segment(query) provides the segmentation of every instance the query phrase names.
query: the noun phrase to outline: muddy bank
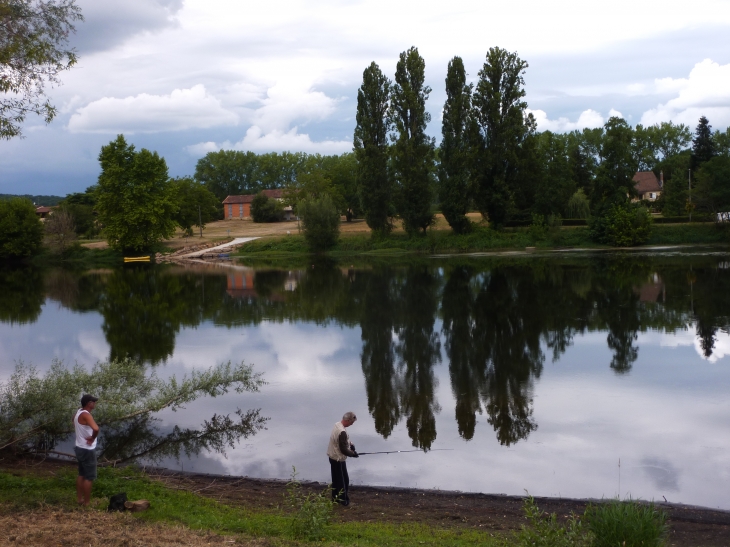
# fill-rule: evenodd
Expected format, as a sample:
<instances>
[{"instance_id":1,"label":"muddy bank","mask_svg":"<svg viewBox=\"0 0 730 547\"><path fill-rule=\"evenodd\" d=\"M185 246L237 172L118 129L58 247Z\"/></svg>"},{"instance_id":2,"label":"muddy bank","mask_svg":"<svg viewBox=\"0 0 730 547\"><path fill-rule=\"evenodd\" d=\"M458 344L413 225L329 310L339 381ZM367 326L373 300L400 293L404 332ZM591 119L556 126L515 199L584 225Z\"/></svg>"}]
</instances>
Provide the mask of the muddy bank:
<instances>
[{"instance_id":1,"label":"muddy bank","mask_svg":"<svg viewBox=\"0 0 730 547\"><path fill-rule=\"evenodd\" d=\"M349 508L336 507L337 518L342 521L372 521L396 523L416 522L444 528L463 527L502 533L519 530L520 526L527 523L522 510L522 497L498 495L355 485L351 488L350 497L352 502ZM286 481L174 472L167 470L150 470L149 475L173 488L185 489L227 504L271 509L281 505L286 488ZM671 533L668 545L680 547L730 547L730 512L677 504L661 503L661 507L668 513ZM539 507L564 519L572 512L582 515L590 500L536 498ZM320 483L302 482L304 489L320 492L326 485Z\"/></svg>"},{"instance_id":2,"label":"muddy bank","mask_svg":"<svg viewBox=\"0 0 730 547\"><path fill-rule=\"evenodd\" d=\"M468 528L503 534L518 530L527 522L523 514L521 497L500 495L355 485L350 491L351 505L347 508L336 506L336 519L343 522L351 521L400 523L419 523L441 528ZM266 510L273 510L282 506L287 481L179 472L169 470L148 468L144 470L151 479L159 481L170 488L188 491L230 505ZM730 547L730 511L661 502L660 506L668 513L671 533L668 545L675 547ZM5 460L0 467L4 471L15 474L54 474L62 467L75 469L75 463L58 461ZM544 511L556 514L564 520L571 512L582 514L591 500L536 498L537 505ZM304 491L322 491L326 484L302 481Z\"/></svg>"}]
</instances>

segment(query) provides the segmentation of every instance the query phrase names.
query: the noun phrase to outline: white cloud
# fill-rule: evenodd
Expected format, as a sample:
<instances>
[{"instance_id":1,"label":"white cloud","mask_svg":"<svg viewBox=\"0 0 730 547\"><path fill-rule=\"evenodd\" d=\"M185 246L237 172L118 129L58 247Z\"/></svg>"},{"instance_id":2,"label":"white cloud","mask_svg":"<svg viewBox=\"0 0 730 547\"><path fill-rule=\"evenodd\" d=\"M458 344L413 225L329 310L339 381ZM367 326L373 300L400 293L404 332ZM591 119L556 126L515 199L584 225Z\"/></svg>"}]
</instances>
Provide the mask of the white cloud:
<instances>
[{"instance_id":1,"label":"white cloud","mask_svg":"<svg viewBox=\"0 0 730 547\"><path fill-rule=\"evenodd\" d=\"M238 122L238 116L222 106L220 101L207 93L203 85L199 84L187 89L176 89L169 95L152 95L144 93L120 99L111 97L104 97L76 110L69 120L68 129L73 133L154 133L168 131L177 131L196 128L209 128L217 126L234 125Z\"/></svg>"},{"instance_id":2,"label":"white cloud","mask_svg":"<svg viewBox=\"0 0 730 547\"><path fill-rule=\"evenodd\" d=\"M352 147L351 140L333 140L313 141L307 133L300 133L296 122L306 123L325 120L335 112L340 99L331 98L321 91L315 91L308 85L302 83L281 81L268 89L264 97L257 100L260 106L246 109L242 117L251 123L244 137L239 141L232 145L227 141L223 143L203 142L187 146L186 150L193 156L201 156L209 152L224 149L232 149L259 152L282 151L300 151L310 153L337 154L349 151ZM255 94L250 85L240 88L249 102Z\"/></svg>"},{"instance_id":3,"label":"white cloud","mask_svg":"<svg viewBox=\"0 0 730 547\"><path fill-rule=\"evenodd\" d=\"M605 122L604 117L598 112L589 108L581 113L576 122L571 122L567 117L561 117L555 120L549 119L546 112L542 110L531 110L537 122L539 131L549 131L561 133L586 128L592 128L601 127Z\"/></svg>"},{"instance_id":4,"label":"white cloud","mask_svg":"<svg viewBox=\"0 0 730 547\"><path fill-rule=\"evenodd\" d=\"M658 90L667 91L678 91L678 95L664 104L660 104L655 108L647 111L642 115L641 123L645 125L651 125L664 121L672 121L676 123L685 123L691 127L695 126L700 116L705 115L716 128L730 126L730 64L721 65L708 58L695 65L687 78L674 79L666 78L656 80L655 84Z\"/></svg>"},{"instance_id":5,"label":"white cloud","mask_svg":"<svg viewBox=\"0 0 730 547\"><path fill-rule=\"evenodd\" d=\"M219 147L215 142L211 141L207 141L191 145L185 147L185 149L191 156L196 157L201 157L211 152L216 152L225 147Z\"/></svg>"}]
</instances>

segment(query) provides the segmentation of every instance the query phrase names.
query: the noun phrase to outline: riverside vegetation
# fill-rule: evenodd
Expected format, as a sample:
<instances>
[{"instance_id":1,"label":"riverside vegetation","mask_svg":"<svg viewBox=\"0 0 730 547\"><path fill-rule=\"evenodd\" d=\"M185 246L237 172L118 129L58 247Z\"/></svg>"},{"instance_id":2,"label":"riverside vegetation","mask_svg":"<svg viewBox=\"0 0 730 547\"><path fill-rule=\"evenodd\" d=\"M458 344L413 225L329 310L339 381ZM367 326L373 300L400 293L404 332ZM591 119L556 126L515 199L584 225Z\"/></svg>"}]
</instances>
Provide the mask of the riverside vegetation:
<instances>
[{"instance_id":1,"label":"riverside vegetation","mask_svg":"<svg viewBox=\"0 0 730 547\"><path fill-rule=\"evenodd\" d=\"M148 499L151 509L134 517L144 522L183 526L236 538L236 543L256 544L256 538L268 538L275 545L296 545L307 544L375 546L388 545L404 546L437 545L503 547L607 547L617 545L631 547L661 547L666 544L667 528L664 513L652 504L617 500L590 505L582 516L572 515L565 521L559 521L555 514L545 514L530 496L525 498L523 507L527 524L517 533L491 533L484 531L447 528L426 524L392 524L385 518L383 522L344 522L332 514L332 505L327 492L320 494L303 494L295 481L290 482L289 493L277 507L269 508L230 505L206 498L195 493L167 486L132 467L119 468L101 468L93 490L92 508L104 510L111 495L124 491L130 499ZM0 505L2 512L11 511L17 515L40 508L57 508L72 511L72 493L75 477L71 467L45 475L36 472L0 471Z\"/></svg>"}]
</instances>

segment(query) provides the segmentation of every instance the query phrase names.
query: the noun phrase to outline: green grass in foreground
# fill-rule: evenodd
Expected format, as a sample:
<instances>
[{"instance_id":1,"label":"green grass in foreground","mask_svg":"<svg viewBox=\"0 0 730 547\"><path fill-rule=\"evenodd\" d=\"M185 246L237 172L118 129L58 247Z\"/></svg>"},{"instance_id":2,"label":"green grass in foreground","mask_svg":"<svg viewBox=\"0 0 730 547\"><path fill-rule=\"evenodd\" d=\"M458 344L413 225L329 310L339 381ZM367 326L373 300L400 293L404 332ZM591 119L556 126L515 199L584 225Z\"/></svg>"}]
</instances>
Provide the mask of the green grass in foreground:
<instances>
[{"instance_id":1,"label":"green grass in foreground","mask_svg":"<svg viewBox=\"0 0 730 547\"><path fill-rule=\"evenodd\" d=\"M231 507L186 491L172 489L152 480L132 468L118 469L104 468L99 470L99 479L94 483L92 505L100 510L105 510L109 496L125 491L129 499L148 499L151 504L149 510L138 515L139 519L168 523L181 524L191 528L226 534L241 534L248 537L265 537L274 539L280 545L309 544L289 539L290 517L275 507L269 510ZM355 545L364 547L389 545L406 547L428 545L503 547L510 544L502 537L494 537L486 532L466 530L447 530L419 524L399 525L380 523L351 523L334 523L327 528L323 541L316 543L327 545ZM59 471L54 477L43 477L31 475L19 476L0 471L0 504L12 510L19 511L49 506L75 510L75 469Z\"/></svg>"},{"instance_id":2,"label":"green grass in foreground","mask_svg":"<svg viewBox=\"0 0 730 547\"><path fill-rule=\"evenodd\" d=\"M433 230L421 237L410 237L403 233L393 234L384 238L374 238L367 234L347 234L341 236L337 245L327 254L333 257L356 255L384 255L396 253L462 253L507 250L523 250L527 247L534 247L539 250L577 248L594 249L607 248L592 241L587 227L572 227L543 231L525 228L496 231L483 227L476 227L471 233L462 235L455 234L450 230ZM730 243L730 235L725 227L706 223L702 224L657 224L652 227L652 234L646 245L690 245ZM300 254L307 254L307 247L303 236L293 235L280 238L255 240L242 246L238 255L251 256L284 257Z\"/></svg>"}]
</instances>

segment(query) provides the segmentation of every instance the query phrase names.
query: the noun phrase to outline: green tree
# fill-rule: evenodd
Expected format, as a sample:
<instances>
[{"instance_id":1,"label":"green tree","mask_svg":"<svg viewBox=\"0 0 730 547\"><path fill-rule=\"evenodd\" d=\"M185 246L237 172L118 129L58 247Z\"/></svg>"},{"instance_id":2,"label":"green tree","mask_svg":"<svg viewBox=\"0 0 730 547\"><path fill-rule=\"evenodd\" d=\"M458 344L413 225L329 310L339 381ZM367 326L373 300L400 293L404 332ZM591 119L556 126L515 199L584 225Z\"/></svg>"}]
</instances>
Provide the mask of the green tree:
<instances>
[{"instance_id":1,"label":"green tree","mask_svg":"<svg viewBox=\"0 0 730 547\"><path fill-rule=\"evenodd\" d=\"M715 146L715 142L713 138L712 127L705 116L701 116L695 131L695 135L692 141L692 170L695 171L701 167L703 163L708 161L718 154Z\"/></svg>"},{"instance_id":2,"label":"green tree","mask_svg":"<svg viewBox=\"0 0 730 547\"><path fill-rule=\"evenodd\" d=\"M254 153L229 150L223 150L216 152L210 152L198 161L195 170L195 179L203 184L221 201L230 195L254 194L263 189L259 177L259 157Z\"/></svg>"},{"instance_id":3,"label":"green tree","mask_svg":"<svg viewBox=\"0 0 730 547\"><path fill-rule=\"evenodd\" d=\"M88 238L95 237L99 231L95 213L96 197L95 198L96 185L88 187L84 193L73 193L68 195L60 201L58 209L68 212L72 216L76 234Z\"/></svg>"},{"instance_id":4,"label":"green tree","mask_svg":"<svg viewBox=\"0 0 730 547\"><path fill-rule=\"evenodd\" d=\"M432 194L431 189L431 174L433 170L435 140L426 135L425 131L431 115L426 111L425 105L431 90L430 86L425 86L425 63L415 47L401 53L396 69L395 82L391 93L390 116L395 132L392 136L392 155L394 176L396 183L396 209L403 222L406 232L412 235L423 232L433 223L434 217L431 211Z\"/></svg>"},{"instance_id":5,"label":"green tree","mask_svg":"<svg viewBox=\"0 0 730 547\"><path fill-rule=\"evenodd\" d=\"M253 222L260 223L278 222L283 219L283 205L279 200L270 198L261 192L253 198L251 205L251 215Z\"/></svg>"},{"instance_id":6,"label":"green tree","mask_svg":"<svg viewBox=\"0 0 730 547\"><path fill-rule=\"evenodd\" d=\"M479 130L475 153L476 203L483 215L487 216L492 226L500 227L507 221L514 204L513 192L520 161L520 146L528 134L534 131L534 118L526 113L527 104L524 100L524 73L529 64L513 53L494 47L489 50L483 67L479 72L479 78L473 97L474 118L478 121Z\"/></svg>"},{"instance_id":7,"label":"green tree","mask_svg":"<svg viewBox=\"0 0 730 547\"><path fill-rule=\"evenodd\" d=\"M572 195L567 204L567 217L575 219L585 219L589 217L590 213L590 202L582 188L579 189Z\"/></svg>"},{"instance_id":8,"label":"green tree","mask_svg":"<svg viewBox=\"0 0 730 547\"><path fill-rule=\"evenodd\" d=\"M473 125L471 115L471 96L473 85L466 83L466 74L462 59L456 55L448 64L446 80L446 99L443 110L442 129L442 138L439 157L439 196L442 213L455 233L465 233L471 230L471 223L466 216L470 204L471 186L471 142L469 135Z\"/></svg>"},{"instance_id":9,"label":"green tree","mask_svg":"<svg viewBox=\"0 0 730 547\"><path fill-rule=\"evenodd\" d=\"M178 209L174 216L175 222L189 235L193 234L192 226L198 227L202 230L206 224L220 217L222 206L214 194L208 190L206 186L190 177L174 178L172 184Z\"/></svg>"},{"instance_id":10,"label":"green tree","mask_svg":"<svg viewBox=\"0 0 730 547\"><path fill-rule=\"evenodd\" d=\"M388 134L390 127L388 115L391 82L384 75L376 63L372 63L363 73L363 82L358 91L356 122L354 134L354 150L358 164L357 181L361 205L366 222L375 234L388 234L392 229L392 183L388 170Z\"/></svg>"},{"instance_id":11,"label":"green tree","mask_svg":"<svg viewBox=\"0 0 730 547\"><path fill-rule=\"evenodd\" d=\"M307 244L311 251L318 252L325 251L335 246L339 238L340 222L340 214L337 207L332 199L327 193L318 198L310 198L302 200L298 205L298 212L301 218L303 231Z\"/></svg>"},{"instance_id":12,"label":"green tree","mask_svg":"<svg viewBox=\"0 0 730 547\"><path fill-rule=\"evenodd\" d=\"M621 117L611 117L604 126L605 131L600 151L602 160L598 168L593 192L591 198L592 211L594 215L600 215L607 209L616 204L623 204L636 194L633 177L637 170L636 160L633 151L633 132L631 128Z\"/></svg>"},{"instance_id":13,"label":"green tree","mask_svg":"<svg viewBox=\"0 0 730 547\"><path fill-rule=\"evenodd\" d=\"M576 191L576 185L573 177L568 150L568 138L564 135L555 134L550 131L546 131L537 135L537 155L541 168L536 185L534 211L540 215L566 215L569 201Z\"/></svg>"},{"instance_id":14,"label":"green tree","mask_svg":"<svg viewBox=\"0 0 730 547\"><path fill-rule=\"evenodd\" d=\"M730 211L730 157L724 156L716 156L704 163L696 175L696 197L698 205L703 209L714 214L721 212L726 212Z\"/></svg>"},{"instance_id":15,"label":"green tree","mask_svg":"<svg viewBox=\"0 0 730 547\"><path fill-rule=\"evenodd\" d=\"M103 225L105 237L113 249L125 251L139 251L148 250L158 241L173 236L176 224L174 218L177 208L174 188L169 178L165 160L156 153L143 149L137 152L133 145L128 145L123 135L119 135L117 139L102 147L99 157L102 171L99 177L96 193L99 222Z\"/></svg>"},{"instance_id":16,"label":"green tree","mask_svg":"<svg viewBox=\"0 0 730 547\"><path fill-rule=\"evenodd\" d=\"M11 259L27 257L37 253L41 248L43 237L43 226L36 213L32 202L26 199L15 198L8 200L0 201L0 259Z\"/></svg>"},{"instance_id":17,"label":"green tree","mask_svg":"<svg viewBox=\"0 0 730 547\"><path fill-rule=\"evenodd\" d=\"M726 132L716 131L713 134L713 139L715 144L715 148L718 154L724 156L730 156L730 126L724 131Z\"/></svg>"},{"instance_id":18,"label":"green tree","mask_svg":"<svg viewBox=\"0 0 730 547\"><path fill-rule=\"evenodd\" d=\"M357 178L358 166L357 159L354 153L350 152L337 156L325 156L323 159L323 169L337 191L342 197L345 208L344 213L348 222L361 215L361 208L357 185Z\"/></svg>"},{"instance_id":19,"label":"green tree","mask_svg":"<svg viewBox=\"0 0 730 547\"><path fill-rule=\"evenodd\" d=\"M692 139L692 136L689 127L684 124L675 124L671 122L663 122L646 128L653 146L656 151L661 154L663 160L678 154L687 148Z\"/></svg>"},{"instance_id":20,"label":"green tree","mask_svg":"<svg viewBox=\"0 0 730 547\"><path fill-rule=\"evenodd\" d=\"M57 110L45 97L45 84L60 85L59 74L75 65L77 60L75 50L67 48L68 36L75 31L74 23L83 20L80 9L73 0L1 0L0 5L0 84L0 140L23 135L21 125L29 113L42 116L47 124L57 115Z\"/></svg>"},{"instance_id":21,"label":"green tree","mask_svg":"<svg viewBox=\"0 0 730 547\"><path fill-rule=\"evenodd\" d=\"M662 214L665 216L682 216L686 214L686 206L688 199L688 179L691 162L691 150L685 150L665 158L660 162L659 167L663 175L664 181L663 190L661 198L662 202Z\"/></svg>"}]
</instances>

